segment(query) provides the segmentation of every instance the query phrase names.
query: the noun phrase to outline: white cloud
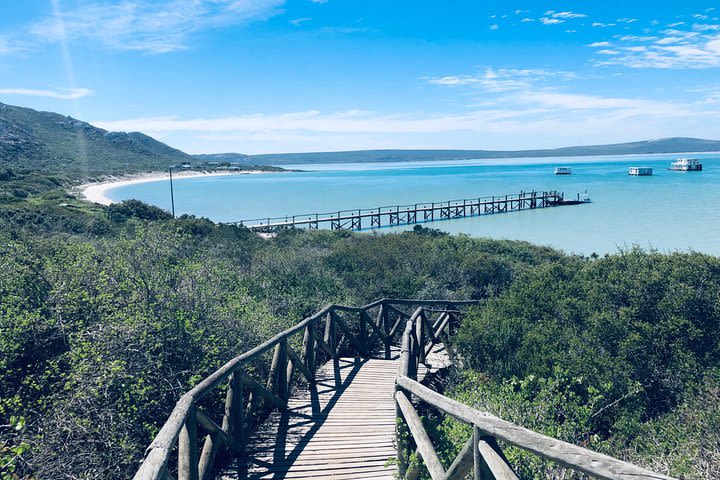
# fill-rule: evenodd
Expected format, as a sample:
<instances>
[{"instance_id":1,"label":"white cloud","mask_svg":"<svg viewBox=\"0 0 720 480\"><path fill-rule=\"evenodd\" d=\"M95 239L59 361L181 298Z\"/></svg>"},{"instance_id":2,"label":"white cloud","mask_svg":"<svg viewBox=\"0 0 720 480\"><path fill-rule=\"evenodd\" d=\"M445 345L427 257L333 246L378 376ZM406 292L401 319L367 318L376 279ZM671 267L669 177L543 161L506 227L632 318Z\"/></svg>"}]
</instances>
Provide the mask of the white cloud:
<instances>
[{"instance_id":1,"label":"white cloud","mask_svg":"<svg viewBox=\"0 0 720 480\"><path fill-rule=\"evenodd\" d=\"M30 26L30 32L37 37L53 42L63 40L65 36L71 39L86 39L99 42L110 49L164 53L188 48L191 34L204 29L225 27L268 18L277 14L285 0L163 0L159 1L143 0L128 0L120 3L104 1L96 4L85 4L76 9L61 12L58 16L48 17Z\"/></svg>"},{"instance_id":2,"label":"white cloud","mask_svg":"<svg viewBox=\"0 0 720 480\"><path fill-rule=\"evenodd\" d=\"M487 91L494 92L503 92L529 88L535 83L553 78L554 79L567 80L577 78L575 73L563 71L550 71L542 69L499 69L487 68L485 71L476 75L456 75L440 77L430 77L425 79L429 84L441 86L468 86L479 87Z\"/></svg>"},{"instance_id":3,"label":"white cloud","mask_svg":"<svg viewBox=\"0 0 720 480\"><path fill-rule=\"evenodd\" d=\"M712 137L712 119L719 114L718 105L709 94L703 96L704 101L676 103L637 98L607 97L530 88L509 92L497 92L493 101L471 106L464 112L427 115L407 113L399 114L382 114L366 111L325 112L314 110L276 114L250 114L209 118L183 118L174 116L93 122L107 130L140 131L160 138L188 151L195 152L224 150L257 153L272 151L308 151L369 148L448 148L515 148L576 143L579 138L588 143L618 141L618 131L627 139L650 138L688 134Z\"/></svg>"},{"instance_id":4,"label":"white cloud","mask_svg":"<svg viewBox=\"0 0 720 480\"><path fill-rule=\"evenodd\" d=\"M606 28L611 27L616 25L613 23L607 23L597 22L593 22L592 25L593 27Z\"/></svg>"},{"instance_id":5,"label":"white cloud","mask_svg":"<svg viewBox=\"0 0 720 480\"><path fill-rule=\"evenodd\" d=\"M568 11L557 12L553 10L549 10L544 13L544 16L538 19L542 23L546 25L553 25L563 23L567 20L587 17L587 15ZM532 21L532 19L523 19L523 21Z\"/></svg>"},{"instance_id":6,"label":"white cloud","mask_svg":"<svg viewBox=\"0 0 720 480\"><path fill-rule=\"evenodd\" d=\"M595 110L618 109L649 109L653 110L666 109L669 111L676 111L676 106L667 103L636 99L604 97L589 95L541 91L539 92L527 92L520 94L516 97L527 103L534 103L549 107L573 110Z\"/></svg>"},{"instance_id":7,"label":"white cloud","mask_svg":"<svg viewBox=\"0 0 720 480\"><path fill-rule=\"evenodd\" d=\"M611 43L607 41L599 41L601 42L596 42L586 45L589 47L607 47L612 46L612 43Z\"/></svg>"},{"instance_id":8,"label":"white cloud","mask_svg":"<svg viewBox=\"0 0 720 480\"><path fill-rule=\"evenodd\" d=\"M564 23L564 20L562 20L554 18L543 17L539 19L542 23L546 25L550 25Z\"/></svg>"},{"instance_id":9,"label":"white cloud","mask_svg":"<svg viewBox=\"0 0 720 480\"><path fill-rule=\"evenodd\" d=\"M73 100L88 96L94 93L91 89L84 88L58 89L54 90L18 88L0 88L0 95L27 96L44 97L63 100Z\"/></svg>"},{"instance_id":10,"label":"white cloud","mask_svg":"<svg viewBox=\"0 0 720 480\"><path fill-rule=\"evenodd\" d=\"M28 45L26 43L22 44L17 42L12 41L9 36L5 35L0 35L0 56L7 55L24 52L28 49Z\"/></svg>"},{"instance_id":11,"label":"white cloud","mask_svg":"<svg viewBox=\"0 0 720 480\"><path fill-rule=\"evenodd\" d=\"M495 30L499 29L499 26L496 24L489 26L490 30Z\"/></svg>"},{"instance_id":12,"label":"white cloud","mask_svg":"<svg viewBox=\"0 0 720 480\"><path fill-rule=\"evenodd\" d=\"M716 54L720 55L720 39L716 39L716 40L709 41L705 46L707 50Z\"/></svg>"},{"instance_id":13,"label":"white cloud","mask_svg":"<svg viewBox=\"0 0 720 480\"><path fill-rule=\"evenodd\" d=\"M621 41L644 42L649 42L655 40L659 39L658 38L657 36L646 36L628 35L624 35L623 36L619 36L615 37L617 38Z\"/></svg>"},{"instance_id":14,"label":"white cloud","mask_svg":"<svg viewBox=\"0 0 720 480\"><path fill-rule=\"evenodd\" d=\"M311 18L305 17L301 17L303 18L298 18L290 20L290 23L295 26L299 26L303 23L307 22L311 20Z\"/></svg>"},{"instance_id":15,"label":"white cloud","mask_svg":"<svg viewBox=\"0 0 720 480\"><path fill-rule=\"evenodd\" d=\"M655 43L659 45L676 43L682 40L682 38L678 37L666 37L656 41Z\"/></svg>"},{"instance_id":16,"label":"white cloud","mask_svg":"<svg viewBox=\"0 0 720 480\"><path fill-rule=\"evenodd\" d=\"M553 18L571 19L578 18L586 18L587 16L588 15L573 12L565 11L563 12L553 12L552 15Z\"/></svg>"},{"instance_id":17,"label":"white cloud","mask_svg":"<svg viewBox=\"0 0 720 480\"><path fill-rule=\"evenodd\" d=\"M720 30L720 25L718 24L693 24L692 28L697 31L703 31L701 32L710 31L715 31Z\"/></svg>"},{"instance_id":18,"label":"white cloud","mask_svg":"<svg viewBox=\"0 0 720 480\"><path fill-rule=\"evenodd\" d=\"M523 23L532 22L536 21L534 19L530 18L524 18L520 21Z\"/></svg>"},{"instance_id":19,"label":"white cloud","mask_svg":"<svg viewBox=\"0 0 720 480\"><path fill-rule=\"evenodd\" d=\"M632 68L685 69L699 69L720 67L720 24L697 24L689 25L681 22L672 25L676 28L666 28L655 31L653 35L615 35L613 49L602 50L595 52L609 58L596 59L594 64L598 66L613 65L620 65ZM598 45L603 42L597 42L592 45Z\"/></svg>"}]
</instances>

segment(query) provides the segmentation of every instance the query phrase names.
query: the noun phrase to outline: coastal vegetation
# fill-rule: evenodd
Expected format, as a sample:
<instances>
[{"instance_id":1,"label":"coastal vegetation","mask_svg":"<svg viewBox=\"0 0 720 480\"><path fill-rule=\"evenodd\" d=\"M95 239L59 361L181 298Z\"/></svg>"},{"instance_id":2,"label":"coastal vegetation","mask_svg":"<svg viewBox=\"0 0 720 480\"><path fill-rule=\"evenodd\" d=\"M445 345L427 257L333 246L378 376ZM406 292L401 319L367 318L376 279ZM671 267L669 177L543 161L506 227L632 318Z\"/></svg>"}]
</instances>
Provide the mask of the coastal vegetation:
<instances>
[{"instance_id":1,"label":"coastal vegetation","mask_svg":"<svg viewBox=\"0 0 720 480\"><path fill-rule=\"evenodd\" d=\"M706 478L718 472L718 357L720 264L716 258L696 253L661 254L633 250L599 258L576 257L522 242L484 240L450 235L422 227L402 234L365 235L342 232L287 231L268 241L241 227L225 226L192 217L169 219L166 212L137 202L126 202L110 208L72 209L72 215L6 216L2 219L0 261L0 407L3 475L7 478L52 478L67 474L80 478L126 478L132 474L145 448L181 394L228 359L328 303L362 304L384 296L483 300L468 316L455 338L464 363L449 379L448 392L458 399L545 433L686 478ZM558 468L511 450L521 460L523 479L550 474ZM451 421L438 423L449 456L464 438Z\"/></svg>"}]
</instances>

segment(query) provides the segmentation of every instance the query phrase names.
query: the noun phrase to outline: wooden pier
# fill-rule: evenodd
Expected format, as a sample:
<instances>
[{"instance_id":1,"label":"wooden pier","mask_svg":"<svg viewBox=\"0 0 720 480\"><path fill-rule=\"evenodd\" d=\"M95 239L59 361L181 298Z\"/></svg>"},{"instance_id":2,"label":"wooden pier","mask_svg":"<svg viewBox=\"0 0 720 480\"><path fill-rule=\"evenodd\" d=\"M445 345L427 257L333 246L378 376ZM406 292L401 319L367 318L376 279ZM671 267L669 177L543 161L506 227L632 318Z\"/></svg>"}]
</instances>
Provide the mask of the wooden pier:
<instances>
[{"instance_id":1,"label":"wooden pier","mask_svg":"<svg viewBox=\"0 0 720 480\"><path fill-rule=\"evenodd\" d=\"M512 195L485 197L438 202L379 207L370 209L343 210L335 212L306 214L281 217L244 220L231 224L244 226L257 231L270 231L286 228L304 228L314 230L322 227L334 230L359 230L420 223L471 217L531 209L535 209L583 203L580 199L567 201L564 197L564 193L555 191L539 192L531 191Z\"/></svg>"}]
</instances>

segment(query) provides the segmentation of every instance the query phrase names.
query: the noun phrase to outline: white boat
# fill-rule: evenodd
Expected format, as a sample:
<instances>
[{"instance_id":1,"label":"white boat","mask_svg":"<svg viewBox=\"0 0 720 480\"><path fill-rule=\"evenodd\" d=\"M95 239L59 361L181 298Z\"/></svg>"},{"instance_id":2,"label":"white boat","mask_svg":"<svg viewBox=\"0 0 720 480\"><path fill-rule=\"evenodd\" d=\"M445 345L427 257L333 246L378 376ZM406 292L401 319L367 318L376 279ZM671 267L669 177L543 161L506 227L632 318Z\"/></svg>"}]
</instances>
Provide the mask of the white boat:
<instances>
[{"instance_id":1,"label":"white boat","mask_svg":"<svg viewBox=\"0 0 720 480\"><path fill-rule=\"evenodd\" d=\"M690 158L681 158L676 161L671 163L669 170L680 171L702 171L703 167L702 163L698 159Z\"/></svg>"},{"instance_id":2,"label":"white boat","mask_svg":"<svg viewBox=\"0 0 720 480\"><path fill-rule=\"evenodd\" d=\"M628 171L629 176L630 175L637 176L649 176L653 175L653 169L650 167L630 167Z\"/></svg>"},{"instance_id":3,"label":"white boat","mask_svg":"<svg viewBox=\"0 0 720 480\"><path fill-rule=\"evenodd\" d=\"M557 175L568 175L572 173L572 168L570 167L555 167L554 172Z\"/></svg>"}]
</instances>

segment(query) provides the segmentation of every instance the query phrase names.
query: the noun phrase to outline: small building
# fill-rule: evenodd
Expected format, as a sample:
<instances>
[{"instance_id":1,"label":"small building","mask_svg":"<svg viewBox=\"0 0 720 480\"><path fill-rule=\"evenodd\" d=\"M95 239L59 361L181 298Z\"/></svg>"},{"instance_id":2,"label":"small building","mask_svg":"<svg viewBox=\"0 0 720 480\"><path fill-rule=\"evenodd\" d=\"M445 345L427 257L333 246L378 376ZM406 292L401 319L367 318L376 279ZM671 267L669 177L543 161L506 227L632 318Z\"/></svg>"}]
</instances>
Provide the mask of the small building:
<instances>
[{"instance_id":1,"label":"small building","mask_svg":"<svg viewBox=\"0 0 720 480\"><path fill-rule=\"evenodd\" d=\"M189 170L187 169L192 169L192 165L191 165L187 163L184 163L179 166L183 169Z\"/></svg>"},{"instance_id":2,"label":"small building","mask_svg":"<svg viewBox=\"0 0 720 480\"><path fill-rule=\"evenodd\" d=\"M555 167L554 173L557 175L567 175L572 174L572 168L570 167Z\"/></svg>"},{"instance_id":3,"label":"small building","mask_svg":"<svg viewBox=\"0 0 720 480\"><path fill-rule=\"evenodd\" d=\"M638 176L649 176L653 175L653 168L649 167L630 167L628 173L629 175Z\"/></svg>"}]
</instances>

